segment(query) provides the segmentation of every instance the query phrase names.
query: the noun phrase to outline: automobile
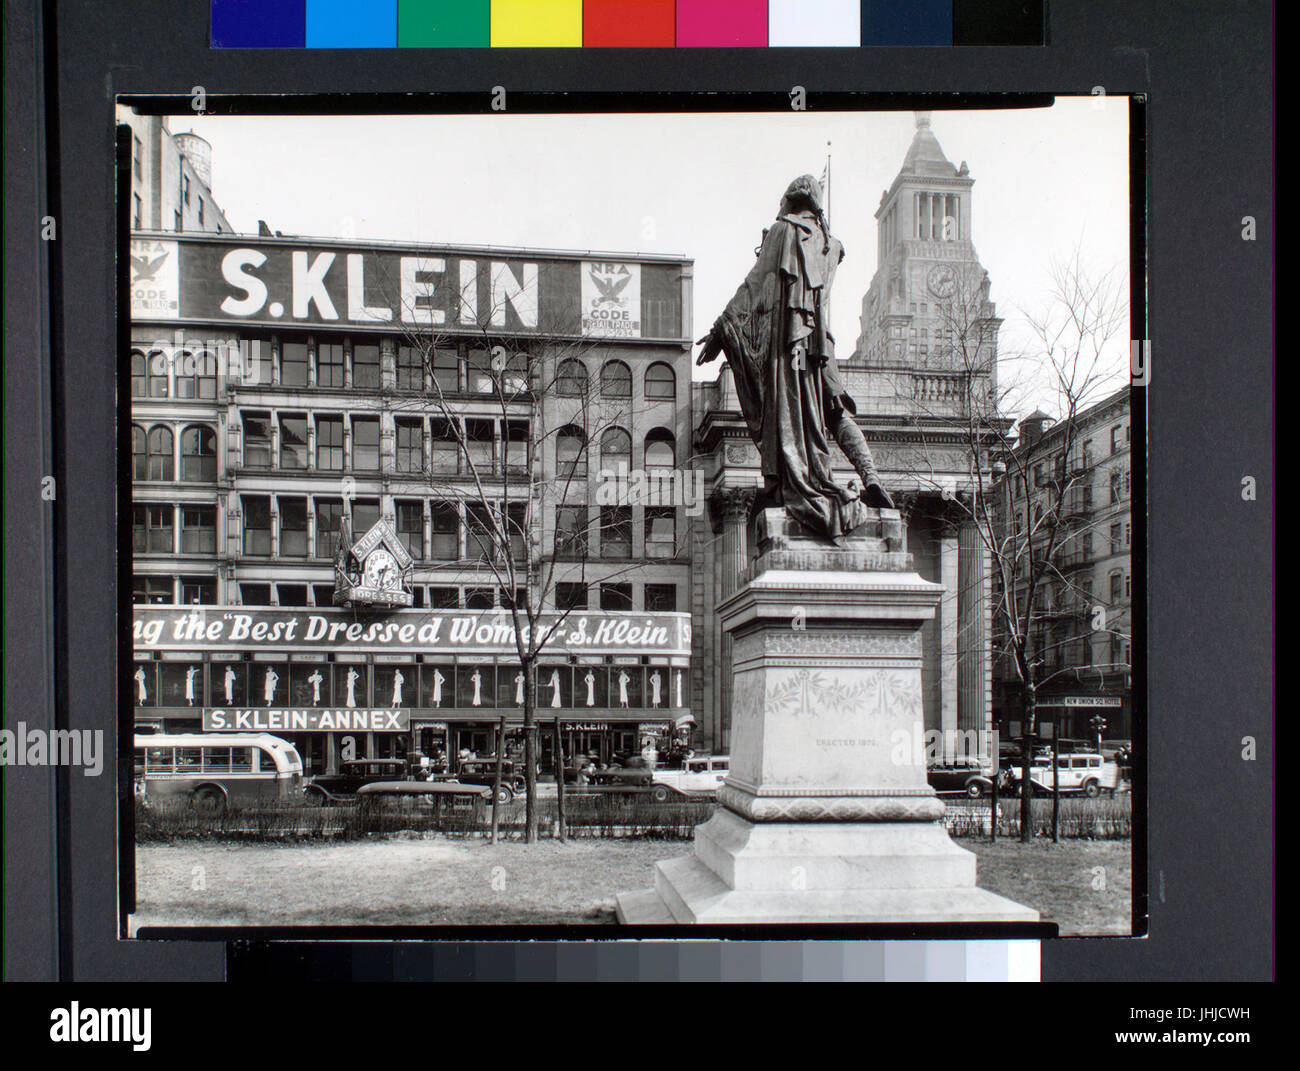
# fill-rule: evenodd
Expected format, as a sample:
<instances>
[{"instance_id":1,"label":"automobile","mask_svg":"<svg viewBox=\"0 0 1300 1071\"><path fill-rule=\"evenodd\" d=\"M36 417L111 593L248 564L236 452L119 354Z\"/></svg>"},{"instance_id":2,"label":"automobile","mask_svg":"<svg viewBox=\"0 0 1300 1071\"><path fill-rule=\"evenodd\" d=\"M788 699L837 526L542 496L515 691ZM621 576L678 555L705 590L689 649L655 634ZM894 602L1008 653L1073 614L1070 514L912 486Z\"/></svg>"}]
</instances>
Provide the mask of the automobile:
<instances>
[{"instance_id":1,"label":"automobile","mask_svg":"<svg viewBox=\"0 0 1300 1071\"><path fill-rule=\"evenodd\" d=\"M1054 776L1051 754L1035 758L1029 777L1031 793L1035 795L1051 795L1057 785L1062 794L1080 794L1094 798L1106 790L1113 795L1119 784L1119 770L1114 762L1107 761L1102 754L1095 752L1075 752L1058 756ZM1021 791L1023 779L1023 766L1015 766L1010 769L1010 790L1017 794Z\"/></svg>"},{"instance_id":2,"label":"automobile","mask_svg":"<svg viewBox=\"0 0 1300 1071\"><path fill-rule=\"evenodd\" d=\"M379 782L405 781L409 779L409 767L405 759L358 759L342 762L338 773L315 775L308 779L306 790L309 798L318 803L353 800L362 786Z\"/></svg>"},{"instance_id":3,"label":"automobile","mask_svg":"<svg viewBox=\"0 0 1300 1071\"><path fill-rule=\"evenodd\" d=\"M640 798L646 798L656 803L665 803L671 801L699 801L704 793L687 793L666 784L648 783L613 783L607 782L572 786L565 789L566 798L609 796L624 800L634 800Z\"/></svg>"},{"instance_id":4,"label":"automobile","mask_svg":"<svg viewBox=\"0 0 1300 1071\"><path fill-rule=\"evenodd\" d=\"M451 781L389 781L364 784L357 791L356 798L359 806L387 811L432 813L438 815L462 813L481 818L483 807L491 797L491 788Z\"/></svg>"},{"instance_id":5,"label":"automobile","mask_svg":"<svg viewBox=\"0 0 1300 1071\"><path fill-rule=\"evenodd\" d=\"M495 756L466 758L460 762L458 772L453 776L435 776L433 783L454 781L463 784L491 788L496 782L496 771L497 761ZM501 785L497 793L497 803L507 804L525 790L526 783L523 771L511 759L502 759Z\"/></svg>"},{"instance_id":6,"label":"automobile","mask_svg":"<svg viewBox=\"0 0 1300 1071\"><path fill-rule=\"evenodd\" d=\"M929 766L927 770L927 780L936 793L941 795L962 794L972 798L978 798L992 792L992 767L973 762Z\"/></svg>"},{"instance_id":7,"label":"automobile","mask_svg":"<svg viewBox=\"0 0 1300 1071\"><path fill-rule=\"evenodd\" d=\"M713 794L725 780L729 771L729 755L699 755L686 759L681 769L655 769L652 774L652 784L665 785L681 792L693 795Z\"/></svg>"}]
</instances>

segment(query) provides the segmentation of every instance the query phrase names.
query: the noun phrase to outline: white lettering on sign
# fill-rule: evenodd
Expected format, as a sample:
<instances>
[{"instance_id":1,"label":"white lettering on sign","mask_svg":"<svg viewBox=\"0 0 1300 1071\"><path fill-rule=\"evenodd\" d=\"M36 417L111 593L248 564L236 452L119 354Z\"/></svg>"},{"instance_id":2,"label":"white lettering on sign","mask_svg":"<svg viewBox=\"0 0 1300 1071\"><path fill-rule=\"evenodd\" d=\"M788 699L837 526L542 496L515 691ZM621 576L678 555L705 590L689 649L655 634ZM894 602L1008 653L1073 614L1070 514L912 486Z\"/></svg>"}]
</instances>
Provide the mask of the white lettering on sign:
<instances>
[{"instance_id":1,"label":"white lettering on sign","mask_svg":"<svg viewBox=\"0 0 1300 1071\"><path fill-rule=\"evenodd\" d=\"M259 267L265 263L267 257L258 250L243 248L231 250L222 260L222 274L226 282L244 294L243 298L225 297L220 307L223 312L237 316L251 316L260 311L266 302L268 295L267 286L256 276L242 269L249 267Z\"/></svg>"},{"instance_id":2,"label":"white lettering on sign","mask_svg":"<svg viewBox=\"0 0 1300 1071\"><path fill-rule=\"evenodd\" d=\"M292 255L292 308L294 318L304 319L309 316L311 303L315 302L321 317L327 320L335 320L339 318L324 282L324 277L334 262L335 256L334 252L321 252L309 265L307 251L294 251Z\"/></svg>"},{"instance_id":3,"label":"white lettering on sign","mask_svg":"<svg viewBox=\"0 0 1300 1071\"><path fill-rule=\"evenodd\" d=\"M230 709L222 708L204 708L202 712L202 727L204 731L349 731L404 732L409 728L410 709L257 708Z\"/></svg>"},{"instance_id":4,"label":"white lettering on sign","mask_svg":"<svg viewBox=\"0 0 1300 1071\"><path fill-rule=\"evenodd\" d=\"M401 319L407 323L431 325L445 323L445 311L430 307L427 303L436 294L436 284L426 277L430 275L442 275L445 271L445 261L439 258L425 259L410 256L400 258L401 294Z\"/></svg>"},{"instance_id":5,"label":"white lettering on sign","mask_svg":"<svg viewBox=\"0 0 1300 1071\"><path fill-rule=\"evenodd\" d=\"M133 644L139 650L250 649L318 650L324 648L351 648L360 650L433 651L516 654L516 632L511 615L497 612L468 613L452 611L394 610L375 620L359 621L344 611L141 606L135 608L132 629ZM616 651L690 655L689 615L678 613L633 614L593 612L566 619L547 641L546 650ZM537 622L543 634L549 632L556 618L548 613ZM531 641L526 624L521 638L525 644Z\"/></svg>"},{"instance_id":6,"label":"white lettering on sign","mask_svg":"<svg viewBox=\"0 0 1300 1071\"><path fill-rule=\"evenodd\" d=\"M385 307L374 307L365 305L364 257L360 254L348 254L347 259L348 293L348 319L355 322L389 322L392 318L392 309Z\"/></svg>"},{"instance_id":7,"label":"white lettering on sign","mask_svg":"<svg viewBox=\"0 0 1300 1071\"><path fill-rule=\"evenodd\" d=\"M536 264L523 264L523 281L517 279L507 264L494 262L491 266L491 290L492 312L491 321L494 326L506 325L505 308L507 302L513 307L524 328L536 328L538 324L538 268Z\"/></svg>"},{"instance_id":8,"label":"white lettering on sign","mask_svg":"<svg viewBox=\"0 0 1300 1071\"><path fill-rule=\"evenodd\" d=\"M641 337L641 310L640 265L615 262L583 262L581 274L582 334L605 337Z\"/></svg>"}]
</instances>

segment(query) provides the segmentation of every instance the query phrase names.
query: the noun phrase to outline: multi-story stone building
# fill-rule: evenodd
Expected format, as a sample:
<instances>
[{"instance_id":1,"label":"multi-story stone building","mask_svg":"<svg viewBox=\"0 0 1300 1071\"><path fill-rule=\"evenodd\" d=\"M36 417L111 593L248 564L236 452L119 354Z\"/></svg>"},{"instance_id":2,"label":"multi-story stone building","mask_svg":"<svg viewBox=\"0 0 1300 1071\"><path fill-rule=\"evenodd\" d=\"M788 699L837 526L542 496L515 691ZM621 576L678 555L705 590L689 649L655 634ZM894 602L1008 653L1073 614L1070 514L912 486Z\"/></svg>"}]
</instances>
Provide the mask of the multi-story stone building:
<instances>
[{"instance_id":1,"label":"multi-story stone building","mask_svg":"<svg viewBox=\"0 0 1300 1071\"><path fill-rule=\"evenodd\" d=\"M212 152L207 140L191 132L172 134L166 117L142 115L128 108L118 108L118 121L131 130L131 230L152 231L229 233L232 229L212 192Z\"/></svg>"},{"instance_id":2,"label":"multi-story stone building","mask_svg":"<svg viewBox=\"0 0 1300 1071\"><path fill-rule=\"evenodd\" d=\"M859 423L872 447L883 481L905 516L909 549L923 578L943 584L944 594L934 620L924 627L923 697L926 729L942 731L944 759L986 747L991 708L989 559L976 524L975 496L990 483L989 449L997 439L997 418L986 412L995 394L999 319L972 240L972 178L964 162L957 168L948 161L931 129L928 113L919 113L914 137L900 170L876 209L878 269L862 302L860 335L852 354L838 369L857 405ZM712 566L696 577L698 605L710 608L735 590L737 578L756 550L749 511L761 482L758 454L745 429L731 376L725 367L716 382L696 385L696 448L704 473L711 514L696 526L697 555ZM698 703L708 742L718 749L730 747L730 651L716 621L706 619L699 662L711 668ZM836 474L844 483L854 475L846 462ZM852 256L854 236L842 235Z\"/></svg>"},{"instance_id":3,"label":"multi-story stone building","mask_svg":"<svg viewBox=\"0 0 1300 1071\"><path fill-rule=\"evenodd\" d=\"M1132 459L1129 387L1124 388L1076 414L1072 421L1057 421L1039 410L1021 420L1014 453L994 494L1003 539L1024 539L1032 529L1038 547L1054 535L1055 549L1033 605L1028 647L1038 667L1036 697L1039 717L1064 738L1089 739L1132 739ZM994 716L1001 733L1012 736L1022 720L1022 689L1010 657L1005 623L995 619ZM1059 517L1053 518L1053 504L1060 498ZM1017 578L1027 596L1024 575Z\"/></svg>"},{"instance_id":4,"label":"multi-story stone building","mask_svg":"<svg viewBox=\"0 0 1300 1071\"><path fill-rule=\"evenodd\" d=\"M539 707L566 722L567 750L607 760L658 740L660 750L692 720L689 515L698 501L684 476L690 444L690 261L673 257L390 244L140 230L132 235L134 280L130 380L137 723L189 730L230 723L269 728L296 744L310 770L334 769L344 753L366 756L490 750L498 719L521 723L518 658L500 612L509 598L478 542L495 509L516 523L510 554L544 566L558 557L550 586L535 572L530 598L544 613L571 610L539 672ZM402 590L410 608L336 605L336 557L341 530L360 537L393 541L384 561L411 557Z\"/></svg>"}]
</instances>

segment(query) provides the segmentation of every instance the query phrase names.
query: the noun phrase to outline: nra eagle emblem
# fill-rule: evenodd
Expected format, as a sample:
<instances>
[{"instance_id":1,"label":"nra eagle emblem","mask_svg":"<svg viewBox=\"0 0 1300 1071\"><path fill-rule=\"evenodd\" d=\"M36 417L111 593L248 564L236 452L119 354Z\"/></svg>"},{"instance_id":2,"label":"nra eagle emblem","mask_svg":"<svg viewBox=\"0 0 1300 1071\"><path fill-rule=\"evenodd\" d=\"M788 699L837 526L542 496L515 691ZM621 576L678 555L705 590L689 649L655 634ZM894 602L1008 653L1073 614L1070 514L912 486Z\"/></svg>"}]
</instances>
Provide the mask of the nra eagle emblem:
<instances>
[{"instance_id":1,"label":"nra eagle emblem","mask_svg":"<svg viewBox=\"0 0 1300 1071\"><path fill-rule=\"evenodd\" d=\"M608 303L621 306L623 299L622 294L632 280L632 275L625 266L620 265L611 273L608 268L603 274L598 266L589 273L592 282L600 294L593 304L598 305Z\"/></svg>"},{"instance_id":2,"label":"nra eagle emblem","mask_svg":"<svg viewBox=\"0 0 1300 1071\"><path fill-rule=\"evenodd\" d=\"M165 252L153 259L131 255L130 260L132 271L132 282L136 283L154 280L158 272L171 253Z\"/></svg>"}]
</instances>

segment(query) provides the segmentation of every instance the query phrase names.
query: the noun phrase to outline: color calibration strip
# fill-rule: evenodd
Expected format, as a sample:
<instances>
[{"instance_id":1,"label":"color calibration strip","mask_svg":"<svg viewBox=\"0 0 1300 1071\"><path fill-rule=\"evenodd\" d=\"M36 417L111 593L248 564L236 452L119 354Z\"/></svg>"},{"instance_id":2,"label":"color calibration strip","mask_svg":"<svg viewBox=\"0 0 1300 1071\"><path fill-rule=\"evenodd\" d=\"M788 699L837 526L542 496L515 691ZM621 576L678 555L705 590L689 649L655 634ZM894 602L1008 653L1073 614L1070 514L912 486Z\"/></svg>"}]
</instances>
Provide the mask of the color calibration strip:
<instances>
[{"instance_id":1,"label":"color calibration strip","mask_svg":"<svg viewBox=\"0 0 1300 1071\"><path fill-rule=\"evenodd\" d=\"M229 49L554 48L721 48L1000 45L1038 46L1045 44L1045 0L211 0L211 47Z\"/></svg>"}]
</instances>

